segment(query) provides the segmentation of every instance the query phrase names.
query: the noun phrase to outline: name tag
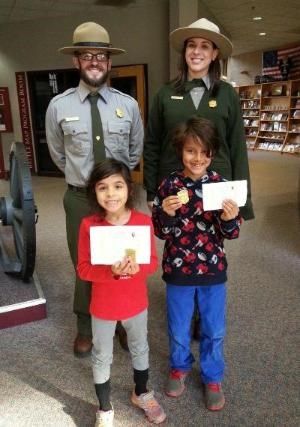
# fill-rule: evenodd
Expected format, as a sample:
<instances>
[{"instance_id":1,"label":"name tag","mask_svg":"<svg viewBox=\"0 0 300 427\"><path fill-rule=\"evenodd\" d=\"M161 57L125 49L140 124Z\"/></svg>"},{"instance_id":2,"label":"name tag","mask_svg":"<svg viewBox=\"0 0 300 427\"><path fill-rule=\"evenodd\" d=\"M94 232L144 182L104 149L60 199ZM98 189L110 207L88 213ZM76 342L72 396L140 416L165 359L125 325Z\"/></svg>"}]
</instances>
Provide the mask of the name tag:
<instances>
[{"instance_id":1,"label":"name tag","mask_svg":"<svg viewBox=\"0 0 300 427\"><path fill-rule=\"evenodd\" d=\"M79 121L81 119L79 117L75 116L73 117L66 117L65 120L67 122L75 121Z\"/></svg>"},{"instance_id":2,"label":"name tag","mask_svg":"<svg viewBox=\"0 0 300 427\"><path fill-rule=\"evenodd\" d=\"M182 100L183 100L183 96L171 96L171 99Z\"/></svg>"}]
</instances>

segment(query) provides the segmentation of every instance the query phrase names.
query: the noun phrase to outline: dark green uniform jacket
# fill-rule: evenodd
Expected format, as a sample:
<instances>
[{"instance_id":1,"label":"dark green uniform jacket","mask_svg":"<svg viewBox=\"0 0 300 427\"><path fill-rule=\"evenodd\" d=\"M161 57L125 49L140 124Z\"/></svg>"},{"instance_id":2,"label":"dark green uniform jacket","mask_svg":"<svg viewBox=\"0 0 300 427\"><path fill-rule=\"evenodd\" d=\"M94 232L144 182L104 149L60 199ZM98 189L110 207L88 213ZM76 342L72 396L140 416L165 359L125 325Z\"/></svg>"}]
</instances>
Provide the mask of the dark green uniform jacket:
<instances>
[{"instance_id":1,"label":"dark green uniform jacket","mask_svg":"<svg viewBox=\"0 0 300 427\"><path fill-rule=\"evenodd\" d=\"M180 162L170 141L169 134L175 125L195 115L211 120L217 127L220 139L220 148L211 165L211 169L216 171L228 180L248 179L248 197L246 206L241 208L241 213L244 219L253 219L254 215L251 200L251 193L248 160L244 130L239 99L237 94L231 85L221 80L217 95L211 98L206 89L197 110L195 107L189 92L182 95L176 94L171 84L163 86L155 96L151 110L146 133L144 152L144 185L147 192L147 200L153 200L161 180L175 170L181 167Z\"/></svg>"}]
</instances>

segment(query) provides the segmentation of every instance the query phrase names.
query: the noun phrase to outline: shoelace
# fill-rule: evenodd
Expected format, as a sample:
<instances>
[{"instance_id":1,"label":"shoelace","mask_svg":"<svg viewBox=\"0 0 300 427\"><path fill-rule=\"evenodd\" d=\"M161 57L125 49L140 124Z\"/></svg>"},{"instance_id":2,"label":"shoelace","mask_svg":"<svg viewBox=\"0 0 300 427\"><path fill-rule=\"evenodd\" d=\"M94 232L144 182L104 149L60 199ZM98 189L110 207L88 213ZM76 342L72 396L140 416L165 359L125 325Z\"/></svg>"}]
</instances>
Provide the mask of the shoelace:
<instances>
[{"instance_id":1,"label":"shoelace","mask_svg":"<svg viewBox=\"0 0 300 427\"><path fill-rule=\"evenodd\" d=\"M207 387L212 391L215 392L219 392L221 389L221 385L218 383L209 383L208 385L207 383Z\"/></svg>"},{"instance_id":2,"label":"shoelace","mask_svg":"<svg viewBox=\"0 0 300 427\"><path fill-rule=\"evenodd\" d=\"M147 409L145 410L154 408L158 407L158 404L156 400L154 399L152 399L145 402L145 409Z\"/></svg>"}]
</instances>

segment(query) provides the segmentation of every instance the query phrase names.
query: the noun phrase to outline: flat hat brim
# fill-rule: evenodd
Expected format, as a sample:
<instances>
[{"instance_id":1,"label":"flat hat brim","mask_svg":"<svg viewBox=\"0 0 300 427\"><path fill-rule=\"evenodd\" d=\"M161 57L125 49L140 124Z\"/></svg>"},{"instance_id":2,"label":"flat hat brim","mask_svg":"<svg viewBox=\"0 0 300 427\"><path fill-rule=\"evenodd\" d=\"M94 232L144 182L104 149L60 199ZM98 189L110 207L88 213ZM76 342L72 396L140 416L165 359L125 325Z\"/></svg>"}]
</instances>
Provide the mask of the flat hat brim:
<instances>
[{"instance_id":1,"label":"flat hat brim","mask_svg":"<svg viewBox=\"0 0 300 427\"><path fill-rule=\"evenodd\" d=\"M98 49L102 51L108 52L113 55L116 55L125 53L127 52L123 49L116 48L110 47L102 47L90 45L86 46L73 46L63 47L59 49L58 50L59 53L65 54L69 54L69 55L73 54L78 51L92 49Z\"/></svg>"},{"instance_id":2,"label":"flat hat brim","mask_svg":"<svg viewBox=\"0 0 300 427\"><path fill-rule=\"evenodd\" d=\"M181 52L185 41L190 38L197 37L206 39L212 41L217 47L219 49L220 55L223 59L229 57L232 53L233 46L229 39L225 36L216 32L200 28L184 27L175 30L170 33L170 42L172 46L176 51Z\"/></svg>"}]
</instances>

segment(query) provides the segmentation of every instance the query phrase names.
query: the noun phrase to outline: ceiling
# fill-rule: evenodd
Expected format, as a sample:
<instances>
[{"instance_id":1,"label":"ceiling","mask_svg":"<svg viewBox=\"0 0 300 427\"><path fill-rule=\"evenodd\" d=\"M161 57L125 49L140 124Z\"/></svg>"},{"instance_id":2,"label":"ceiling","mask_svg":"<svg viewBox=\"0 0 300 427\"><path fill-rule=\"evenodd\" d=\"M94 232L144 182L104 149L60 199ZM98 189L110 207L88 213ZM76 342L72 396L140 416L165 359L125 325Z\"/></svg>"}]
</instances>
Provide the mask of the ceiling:
<instances>
[{"instance_id":1,"label":"ceiling","mask_svg":"<svg viewBox=\"0 0 300 427\"><path fill-rule=\"evenodd\" d=\"M199 0L199 10L201 10L201 16L205 16L217 23L231 40L234 46L233 54L236 55L249 52L269 50L294 45L300 42L300 11L299 0ZM134 5L163 0L0 0L0 24L13 24L17 22L70 15L71 13L78 14L92 14L99 13L99 8L106 7L132 8L134 14ZM254 16L261 16L263 20L253 21ZM260 36L259 32L265 32L266 36ZM185 0L188 8L189 0Z\"/></svg>"}]
</instances>

